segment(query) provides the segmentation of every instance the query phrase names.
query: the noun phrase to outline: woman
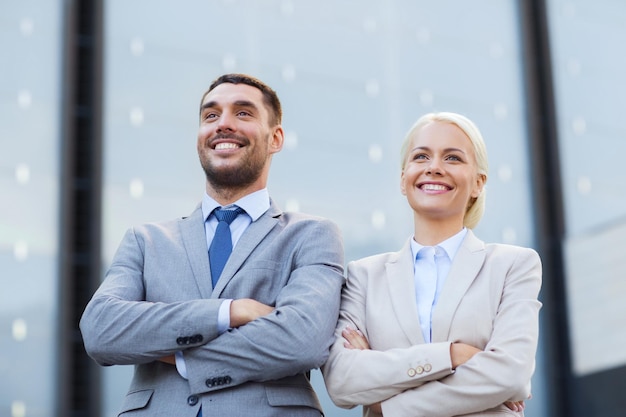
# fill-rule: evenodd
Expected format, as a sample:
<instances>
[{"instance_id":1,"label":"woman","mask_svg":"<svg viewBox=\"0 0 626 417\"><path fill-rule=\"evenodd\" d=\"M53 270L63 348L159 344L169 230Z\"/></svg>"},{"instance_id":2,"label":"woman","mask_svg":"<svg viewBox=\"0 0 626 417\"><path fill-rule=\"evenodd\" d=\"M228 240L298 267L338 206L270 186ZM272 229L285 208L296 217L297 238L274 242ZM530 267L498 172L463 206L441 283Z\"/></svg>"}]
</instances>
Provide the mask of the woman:
<instances>
[{"instance_id":1,"label":"woman","mask_svg":"<svg viewBox=\"0 0 626 417\"><path fill-rule=\"evenodd\" d=\"M399 252L380 254L349 263L335 342L323 372L329 396L338 406L346 408L363 405L364 415L445 417L461 415L482 416L523 416L524 400L529 398L538 334L538 315L541 305L537 298L541 283L541 262L535 250L510 245L486 244L477 238L471 230L483 215L488 165L485 146L479 130L467 117L452 113L432 113L421 117L409 131L402 147L401 189L414 213L414 234Z\"/></svg>"}]
</instances>

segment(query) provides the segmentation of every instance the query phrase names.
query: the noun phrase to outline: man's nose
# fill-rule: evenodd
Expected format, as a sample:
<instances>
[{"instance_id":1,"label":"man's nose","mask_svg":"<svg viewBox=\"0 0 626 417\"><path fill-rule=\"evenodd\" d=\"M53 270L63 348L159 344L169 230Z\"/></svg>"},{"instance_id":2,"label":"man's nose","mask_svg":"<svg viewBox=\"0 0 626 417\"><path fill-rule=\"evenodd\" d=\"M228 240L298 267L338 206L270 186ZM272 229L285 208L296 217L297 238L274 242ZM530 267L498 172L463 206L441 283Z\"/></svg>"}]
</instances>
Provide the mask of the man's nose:
<instances>
[{"instance_id":1,"label":"man's nose","mask_svg":"<svg viewBox=\"0 0 626 417\"><path fill-rule=\"evenodd\" d=\"M234 131L235 129L235 120L236 120L234 115L228 112L223 112L220 116L218 121L217 124L217 128L218 132L225 131Z\"/></svg>"}]
</instances>

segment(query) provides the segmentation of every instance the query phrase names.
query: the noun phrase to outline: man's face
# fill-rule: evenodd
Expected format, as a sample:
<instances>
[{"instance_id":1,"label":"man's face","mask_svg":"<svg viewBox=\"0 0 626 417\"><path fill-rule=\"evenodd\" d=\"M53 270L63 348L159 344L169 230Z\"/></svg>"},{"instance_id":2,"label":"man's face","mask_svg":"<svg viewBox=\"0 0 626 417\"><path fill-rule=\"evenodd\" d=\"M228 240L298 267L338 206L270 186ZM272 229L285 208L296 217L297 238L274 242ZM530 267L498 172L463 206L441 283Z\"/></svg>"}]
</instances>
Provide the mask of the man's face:
<instances>
[{"instance_id":1,"label":"man's face","mask_svg":"<svg viewBox=\"0 0 626 417\"><path fill-rule=\"evenodd\" d=\"M244 188L262 182L261 189L264 185L269 168L271 156L282 148L283 139L281 126L270 126L270 116L269 111L263 100L262 92L255 87L244 84L222 83L204 96L201 106L197 146L200 161L208 181L215 189L228 188Z\"/></svg>"}]
</instances>

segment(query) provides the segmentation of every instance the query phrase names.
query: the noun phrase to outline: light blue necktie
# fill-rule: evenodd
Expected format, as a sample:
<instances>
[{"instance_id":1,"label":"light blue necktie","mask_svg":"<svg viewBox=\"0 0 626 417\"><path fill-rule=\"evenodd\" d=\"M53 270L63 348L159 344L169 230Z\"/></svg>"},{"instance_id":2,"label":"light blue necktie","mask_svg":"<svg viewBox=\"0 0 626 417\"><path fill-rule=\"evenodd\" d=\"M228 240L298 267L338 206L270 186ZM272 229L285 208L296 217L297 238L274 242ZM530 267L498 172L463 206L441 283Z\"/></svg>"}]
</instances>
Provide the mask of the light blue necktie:
<instances>
[{"instance_id":1,"label":"light blue necktie","mask_svg":"<svg viewBox=\"0 0 626 417\"><path fill-rule=\"evenodd\" d=\"M235 209L223 209L219 208L215 209L214 213L219 222L214 236L209 249L209 256L212 284L214 288L232 251L232 241L230 229L230 225L238 215L246 212L237 206Z\"/></svg>"}]
</instances>

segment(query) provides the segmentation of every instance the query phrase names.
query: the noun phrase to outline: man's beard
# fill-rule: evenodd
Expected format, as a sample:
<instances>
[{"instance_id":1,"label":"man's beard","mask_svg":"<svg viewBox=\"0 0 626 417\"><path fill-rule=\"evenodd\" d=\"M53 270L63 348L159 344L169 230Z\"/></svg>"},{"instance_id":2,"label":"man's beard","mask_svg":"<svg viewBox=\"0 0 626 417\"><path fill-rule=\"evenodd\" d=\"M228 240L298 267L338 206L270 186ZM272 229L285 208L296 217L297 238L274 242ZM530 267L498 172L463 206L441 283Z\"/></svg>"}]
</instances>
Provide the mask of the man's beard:
<instances>
[{"instance_id":1,"label":"man's beard","mask_svg":"<svg viewBox=\"0 0 626 417\"><path fill-rule=\"evenodd\" d=\"M201 164L206 176L208 182L215 188L228 188L232 189L243 188L255 182L261 176L266 160L258 158L251 158L249 155L236 166L217 168L207 160L200 159Z\"/></svg>"}]
</instances>

